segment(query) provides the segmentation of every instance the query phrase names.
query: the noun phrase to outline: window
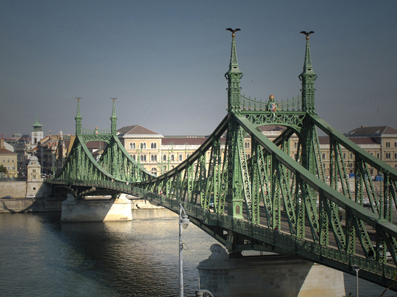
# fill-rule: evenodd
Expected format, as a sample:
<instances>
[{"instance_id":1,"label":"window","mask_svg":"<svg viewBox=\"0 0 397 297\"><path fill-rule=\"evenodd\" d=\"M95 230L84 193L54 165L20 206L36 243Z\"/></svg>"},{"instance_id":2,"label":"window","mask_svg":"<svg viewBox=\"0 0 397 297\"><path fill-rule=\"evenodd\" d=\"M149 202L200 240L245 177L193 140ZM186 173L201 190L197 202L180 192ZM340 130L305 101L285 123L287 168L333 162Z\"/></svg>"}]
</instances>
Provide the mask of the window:
<instances>
[{"instance_id":1,"label":"window","mask_svg":"<svg viewBox=\"0 0 397 297\"><path fill-rule=\"evenodd\" d=\"M322 159L325 160L325 153L322 154Z\"/></svg>"},{"instance_id":2,"label":"window","mask_svg":"<svg viewBox=\"0 0 397 297\"><path fill-rule=\"evenodd\" d=\"M146 144L147 143L143 142L141 143L140 144L140 148L142 149L146 149Z\"/></svg>"},{"instance_id":3,"label":"window","mask_svg":"<svg viewBox=\"0 0 397 297\"><path fill-rule=\"evenodd\" d=\"M248 159L252 156L250 154L246 154L246 158Z\"/></svg>"},{"instance_id":4,"label":"window","mask_svg":"<svg viewBox=\"0 0 397 297\"><path fill-rule=\"evenodd\" d=\"M397 153L394 154L394 159L397 159Z\"/></svg>"},{"instance_id":5,"label":"window","mask_svg":"<svg viewBox=\"0 0 397 297\"><path fill-rule=\"evenodd\" d=\"M346 153L343 153L343 159L346 159Z\"/></svg>"},{"instance_id":6,"label":"window","mask_svg":"<svg viewBox=\"0 0 397 297\"><path fill-rule=\"evenodd\" d=\"M132 158L135 162L136 160L136 156L135 155L131 155Z\"/></svg>"},{"instance_id":7,"label":"window","mask_svg":"<svg viewBox=\"0 0 397 297\"><path fill-rule=\"evenodd\" d=\"M7 159L7 162L10 163L10 159Z\"/></svg>"},{"instance_id":8,"label":"window","mask_svg":"<svg viewBox=\"0 0 397 297\"><path fill-rule=\"evenodd\" d=\"M167 166L163 166L163 170L166 171L167 171Z\"/></svg>"},{"instance_id":9,"label":"window","mask_svg":"<svg viewBox=\"0 0 397 297\"><path fill-rule=\"evenodd\" d=\"M298 142L294 142L294 148L297 148L298 144Z\"/></svg>"},{"instance_id":10,"label":"window","mask_svg":"<svg viewBox=\"0 0 397 297\"><path fill-rule=\"evenodd\" d=\"M14 163L14 159L12 159L12 163Z\"/></svg>"},{"instance_id":11,"label":"window","mask_svg":"<svg viewBox=\"0 0 397 297\"><path fill-rule=\"evenodd\" d=\"M245 142L244 146L245 144L245 149L249 149L250 147L250 143L249 142Z\"/></svg>"},{"instance_id":12,"label":"window","mask_svg":"<svg viewBox=\"0 0 397 297\"><path fill-rule=\"evenodd\" d=\"M131 149L135 149L136 148L135 143L129 143L129 148Z\"/></svg>"},{"instance_id":13,"label":"window","mask_svg":"<svg viewBox=\"0 0 397 297\"><path fill-rule=\"evenodd\" d=\"M146 155L141 155L140 158L141 162L146 162Z\"/></svg>"},{"instance_id":14,"label":"window","mask_svg":"<svg viewBox=\"0 0 397 297\"><path fill-rule=\"evenodd\" d=\"M371 175L373 175L373 169L371 169L370 172Z\"/></svg>"},{"instance_id":15,"label":"window","mask_svg":"<svg viewBox=\"0 0 397 297\"><path fill-rule=\"evenodd\" d=\"M182 154L179 154L178 157L178 161L183 161L183 157Z\"/></svg>"},{"instance_id":16,"label":"window","mask_svg":"<svg viewBox=\"0 0 397 297\"><path fill-rule=\"evenodd\" d=\"M15 170L15 165L12 165L12 170Z\"/></svg>"},{"instance_id":17,"label":"window","mask_svg":"<svg viewBox=\"0 0 397 297\"><path fill-rule=\"evenodd\" d=\"M35 180L36 179L36 175L33 175L33 179Z\"/></svg>"},{"instance_id":18,"label":"window","mask_svg":"<svg viewBox=\"0 0 397 297\"><path fill-rule=\"evenodd\" d=\"M389 148L390 148L390 142L386 142L386 147Z\"/></svg>"},{"instance_id":19,"label":"window","mask_svg":"<svg viewBox=\"0 0 397 297\"><path fill-rule=\"evenodd\" d=\"M10 166L7 166L7 170L10 170Z\"/></svg>"},{"instance_id":20,"label":"window","mask_svg":"<svg viewBox=\"0 0 397 297\"><path fill-rule=\"evenodd\" d=\"M167 157L164 153L163 157L163 161L166 161L167 159Z\"/></svg>"},{"instance_id":21,"label":"window","mask_svg":"<svg viewBox=\"0 0 397 297\"><path fill-rule=\"evenodd\" d=\"M391 159L391 153L386 153L386 159Z\"/></svg>"},{"instance_id":22,"label":"window","mask_svg":"<svg viewBox=\"0 0 397 297\"><path fill-rule=\"evenodd\" d=\"M36 169L34 169L31 171L35 173L36 171Z\"/></svg>"},{"instance_id":23,"label":"window","mask_svg":"<svg viewBox=\"0 0 397 297\"><path fill-rule=\"evenodd\" d=\"M397 142L395 142L394 145L394 147L397 147Z\"/></svg>"},{"instance_id":24,"label":"window","mask_svg":"<svg viewBox=\"0 0 397 297\"><path fill-rule=\"evenodd\" d=\"M151 143L151 149L156 149L157 147L157 143Z\"/></svg>"},{"instance_id":25,"label":"window","mask_svg":"<svg viewBox=\"0 0 397 297\"><path fill-rule=\"evenodd\" d=\"M350 153L350 159L353 159L353 155L354 154Z\"/></svg>"},{"instance_id":26,"label":"window","mask_svg":"<svg viewBox=\"0 0 397 297\"><path fill-rule=\"evenodd\" d=\"M173 154L171 156L171 160L172 162L175 161L175 158Z\"/></svg>"},{"instance_id":27,"label":"window","mask_svg":"<svg viewBox=\"0 0 397 297\"><path fill-rule=\"evenodd\" d=\"M151 173L157 175L157 169L156 168L152 168L151 171Z\"/></svg>"},{"instance_id":28,"label":"window","mask_svg":"<svg viewBox=\"0 0 397 297\"><path fill-rule=\"evenodd\" d=\"M153 162L157 162L157 155L151 155L151 161Z\"/></svg>"},{"instance_id":29,"label":"window","mask_svg":"<svg viewBox=\"0 0 397 297\"><path fill-rule=\"evenodd\" d=\"M380 158L380 154L378 152L377 154L377 158Z\"/></svg>"}]
</instances>

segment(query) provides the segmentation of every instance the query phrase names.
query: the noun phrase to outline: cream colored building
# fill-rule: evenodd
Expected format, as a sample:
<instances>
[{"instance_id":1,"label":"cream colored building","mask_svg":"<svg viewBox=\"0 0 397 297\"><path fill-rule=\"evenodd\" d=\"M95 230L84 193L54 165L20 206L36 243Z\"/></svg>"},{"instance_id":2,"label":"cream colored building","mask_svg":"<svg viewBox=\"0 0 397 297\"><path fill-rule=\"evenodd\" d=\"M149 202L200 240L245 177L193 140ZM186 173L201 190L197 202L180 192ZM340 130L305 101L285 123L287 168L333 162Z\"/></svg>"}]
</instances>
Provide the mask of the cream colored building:
<instances>
[{"instance_id":1,"label":"cream colored building","mask_svg":"<svg viewBox=\"0 0 397 297\"><path fill-rule=\"evenodd\" d=\"M5 144L4 139L0 139L0 165L2 165L6 168L8 173L7 176L17 178L18 176L18 166L17 168L18 160L18 154L12 151L5 148Z\"/></svg>"}]
</instances>

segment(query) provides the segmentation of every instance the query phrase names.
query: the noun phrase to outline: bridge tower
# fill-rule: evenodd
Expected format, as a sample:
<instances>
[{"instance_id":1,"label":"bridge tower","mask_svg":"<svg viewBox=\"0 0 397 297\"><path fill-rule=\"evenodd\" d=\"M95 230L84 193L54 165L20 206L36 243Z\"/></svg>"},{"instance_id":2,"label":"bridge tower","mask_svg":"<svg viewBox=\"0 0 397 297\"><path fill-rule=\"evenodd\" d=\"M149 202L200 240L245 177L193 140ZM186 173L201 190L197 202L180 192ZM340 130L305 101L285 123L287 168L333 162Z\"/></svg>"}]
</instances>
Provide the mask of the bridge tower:
<instances>
[{"instance_id":1,"label":"bridge tower","mask_svg":"<svg viewBox=\"0 0 397 297\"><path fill-rule=\"evenodd\" d=\"M117 135L117 119L118 119L116 115L115 108L115 100L118 98L111 98L113 101L112 114L110 118L111 122L111 134L113 135Z\"/></svg>"},{"instance_id":2,"label":"bridge tower","mask_svg":"<svg viewBox=\"0 0 397 297\"><path fill-rule=\"evenodd\" d=\"M243 218L242 214L244 197L242 195L242 189L241 184L242 182L238 164L242 161L238 152L238 145L242 140L239 134L239 128L236 124L236 121L232 117L232 113L238 113L241 107L240 92L241 88L240 85L240 81L243 76L243 74L239 68L237 54L235 39L235 32L241 30L239 29L233 30L229 28L232 33L232 39L230 59L229 70L224 74L228 82L228 111L227 146L228 149L227 154L227 162L228 170L227 170L229 179L227 195L228 205L228 214L236 218Z\"/></svg>"},{"instance_id":3,"label":"bridge tower","mask_svg":"<svg viewBox=\"0 0 397 297\"><path fill-rule=\"evenodd\" d=\"M80 104L79 104L81 97L76 97L77 101L77 110L75 119L76 123L76 136L81 134L81 130L82 124L81 125L82 119L80 112Z\"/></svg>"}]
</instances>

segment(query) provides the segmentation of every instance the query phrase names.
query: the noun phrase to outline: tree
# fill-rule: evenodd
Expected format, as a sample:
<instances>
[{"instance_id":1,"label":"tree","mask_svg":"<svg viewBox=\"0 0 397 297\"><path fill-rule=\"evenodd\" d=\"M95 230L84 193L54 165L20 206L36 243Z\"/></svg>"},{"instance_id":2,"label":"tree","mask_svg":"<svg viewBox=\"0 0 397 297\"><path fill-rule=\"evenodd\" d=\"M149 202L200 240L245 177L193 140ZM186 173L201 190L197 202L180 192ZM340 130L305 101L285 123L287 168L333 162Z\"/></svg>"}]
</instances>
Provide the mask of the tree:
<instances>
[{"instance_id":1,"label":"tree","mask_svg":"<svg viewBox=\"0 0 397 297\"><path fill-rule=\"evenodd\" d=\"M4 165L0 165L0 173L8 174L8 170L7 169Z\"/></svg>"}]
</instances>

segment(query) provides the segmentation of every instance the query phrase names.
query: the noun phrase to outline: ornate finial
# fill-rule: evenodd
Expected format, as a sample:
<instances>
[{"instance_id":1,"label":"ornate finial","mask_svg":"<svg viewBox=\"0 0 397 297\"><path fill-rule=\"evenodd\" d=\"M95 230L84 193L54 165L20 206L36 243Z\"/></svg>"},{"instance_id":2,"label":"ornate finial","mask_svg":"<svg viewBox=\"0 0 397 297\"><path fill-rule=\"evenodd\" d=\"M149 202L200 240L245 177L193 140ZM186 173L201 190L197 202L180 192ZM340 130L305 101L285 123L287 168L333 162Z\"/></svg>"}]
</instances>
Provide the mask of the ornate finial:
<instances>
[{"instance_id":1,"label":"ornate finial","mask_svg":"<svg viewBox=\"0 0 397 297\"><path fill-rule=\"evenodd\" d=\"M81 97L76 97L74 98L78 100L79 103L80 99L82 99L82 97Z\"/></svg>"},{"instance_id":2,"label":"ornate finial","mask_svg":"<svg viewBox=\"0 0 397 297\"><path fill-rule=\"evenodd\" d=\"M240 80L243 75L239 68L237 56L236 46L235 39L235 32L241 30L238 28L234 29L229 28L225 29L232 32L232 38L231 51L229 69L225 76L228 81L228 111L239 111L241 107L240 90Z\"/></svg>"},{"instance_id":3,"label":"ornate finial","mask_svg":"<svg viewBox=\"0 0 397 297\"><path fill-rule=\"evenodd\" d=\"M117 98L110 98L113 100L114 103Z\"/></svg>"},{"instance_id":4,"label":"ornate finial","mask_svg":"<svg viewBox=\"0 0 397 297\"><path fill-rule=\"evenodd\" d=\"M307 113L315 114L315 93L314 82L317 78L317 74L313 71L313 67L311 57L309 41L309 35L315 32L313 31L308 32L302 31L299 32L306 35L306 43L304 63L303 68L303 72L299 76L300 81L301 79L302 84L302 88L301 90L302 94L301 96L302 100L301 105L302 103L302 111L309 112Z\"/></svg>"},{"instance_id":5,"label":"ornate finial","mask_svg":"<svg viewBox=\"0 0 397 297\"><path fill-rule=\"evenodd\" d=\"M237 28L233 30L234 29L229 28L225 29L232 32L232 37L235 37L235 32L242 30L238 28Z\"/></svg>"},{"instance_id":6,"label":"ornate finial","mask_svg":"<svg viewBox=\"0 0 397 297\"><path fill-rule=\"evenodd\" d=\"M316 32L312 31L308 32L304 31L299 32L306 35L306 39L309 40L309 35Z\"/></svg>"}]
</instances>

